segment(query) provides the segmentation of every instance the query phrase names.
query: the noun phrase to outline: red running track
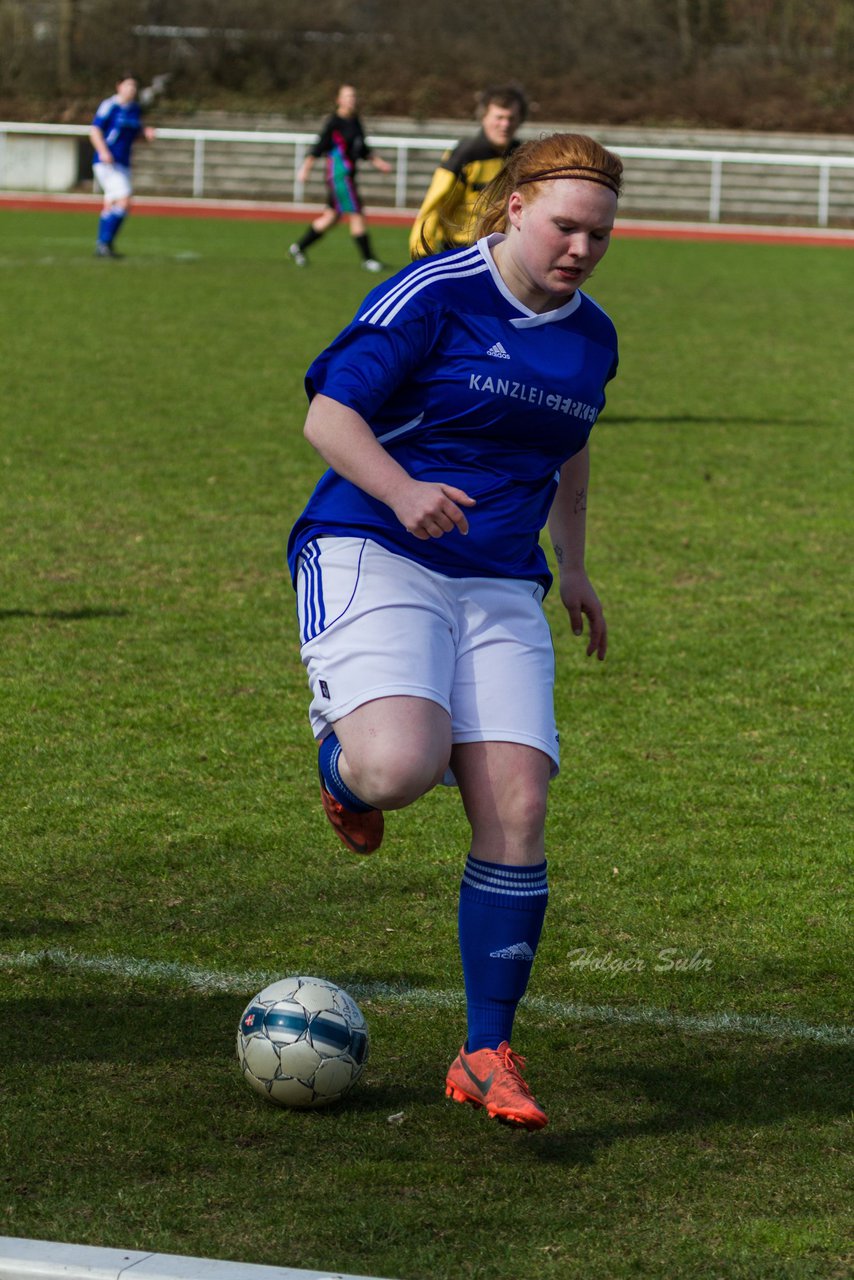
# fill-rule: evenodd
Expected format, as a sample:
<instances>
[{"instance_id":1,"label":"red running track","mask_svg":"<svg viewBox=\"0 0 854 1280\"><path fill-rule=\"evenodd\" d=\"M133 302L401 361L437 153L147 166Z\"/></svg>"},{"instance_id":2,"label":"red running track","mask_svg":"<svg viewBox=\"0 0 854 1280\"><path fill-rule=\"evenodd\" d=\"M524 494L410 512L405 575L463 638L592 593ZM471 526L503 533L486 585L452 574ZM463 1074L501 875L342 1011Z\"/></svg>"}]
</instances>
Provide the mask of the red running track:
<instances>
[{"instance_id":1,"label":"red running track","mask_svg":"<svg viewBox=\"0 0 854 1280\"><path fill-rule=\"evenodd\" d=\"M854 229L778 227L637 220L618 222L617 233L621 237L759 244L812 245L842 247L854 247ZM320 210L318 205L296 205L277 202L243 201L138 196L134 198L134 212L138 215L300 222L317 215ZM0 209L96 213L101 207L101 198L95 195L73 194L49 195L11 192L0 194ZM376 208L367 210L372 224L386 226L410 225L415 212Z\"/></svg>"}]
</instances>

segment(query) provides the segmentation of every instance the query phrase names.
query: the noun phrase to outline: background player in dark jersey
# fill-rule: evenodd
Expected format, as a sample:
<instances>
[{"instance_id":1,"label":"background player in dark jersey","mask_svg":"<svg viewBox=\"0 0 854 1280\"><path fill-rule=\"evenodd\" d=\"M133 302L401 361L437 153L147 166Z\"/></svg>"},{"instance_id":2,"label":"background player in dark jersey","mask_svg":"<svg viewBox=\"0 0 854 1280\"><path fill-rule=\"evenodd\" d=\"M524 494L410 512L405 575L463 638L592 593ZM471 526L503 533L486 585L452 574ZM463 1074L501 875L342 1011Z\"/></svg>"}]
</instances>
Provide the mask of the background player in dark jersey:
<instances>
[{"instance_id":1,"label":"background player in dark jersey","mask_svg":"<svg viewBox=\"0 0 854 1280\"><path fill-rule=\"evenodd\" d=\"M289 253L298 266L307 265L306 250L338 222L342 215L349 216L351 234L361 254L365 270L380 271L383 265L373 256L360 197L356 183L356 169L359 161L364 160L383 173L391 172L391 165L381 157L373 154L368 146L357 110L357 95L354 86L343 85L339 89L335 111L328 119L299 172L300 181L306 181L317 158L325 157L327 193L327 207L311 224L299 241L290 246Z\"/></svg>"},{"instance_id":2,"label":"background player in dark jersey","mask_svg":"<svg viewBox=\"0 0 854 1280\"><path fill-rule=\"evenodd\" d=\"M546 910L545 821L549 780L558 772L560 754L553 706L554 652L541 600L553 580L538 538L547 523L559 568L560 595L575 635L589 622L588 656L605 657L607 636L602 606L584 568L589 437L618 364L614 324L581 288L608 248L623 167L618 158L584 135L561 134L520 145L486 194L477 243L411 264L372 291L353 321L311 365L305 382L311 402L304 432L329 466L290 534L289 561L297 594L302 656L313 695L309 716L319 747L322 803L337 836L354 853L371 853L383 840L383 810L403 808L442 781L457 783L472 833L459 896L459 938L467 1000L467 1038L445 1079L447 1095L512 1124L538 1130L548 1121L521 1074L523 1062L509 1047L515 1012L528 982Z\"/></svg>"},{"instance_id":3,"label":"background player in dark jersey","mask_svg":"<svg viewBox=\"0 0 854 1280\"><path fill-rule=\"evenodd\" d=\"M154 128L144 127L139 100L139 83L136 75L126 74L117 82L115 93L99 105L90 128L90 139L97 155L93 168L96 180L104 193L104 202L99 224L95 255L102 258L121 257L114 249L114 242L129 211L132 193L131 176L131 155L134 144L140 136L150 142L155 136Z\"/></svg>"},{"instance_id":4,"label":"background player in dark jersey","mask_svg":"<svg viewBox=\"0 0 854 1280\"><path fill-rule=\"evenodd\" d=\"M435 171L410 234L410 253L413 260L450 247L461 247L471 242L475 206L481 192L501 172L508 154L518 145L514 135L527 114L527 99L519 87L491 87L482 94L481 128L475 137L460 142L455 149L446 155Z\"/></svg>"}]
</instances>

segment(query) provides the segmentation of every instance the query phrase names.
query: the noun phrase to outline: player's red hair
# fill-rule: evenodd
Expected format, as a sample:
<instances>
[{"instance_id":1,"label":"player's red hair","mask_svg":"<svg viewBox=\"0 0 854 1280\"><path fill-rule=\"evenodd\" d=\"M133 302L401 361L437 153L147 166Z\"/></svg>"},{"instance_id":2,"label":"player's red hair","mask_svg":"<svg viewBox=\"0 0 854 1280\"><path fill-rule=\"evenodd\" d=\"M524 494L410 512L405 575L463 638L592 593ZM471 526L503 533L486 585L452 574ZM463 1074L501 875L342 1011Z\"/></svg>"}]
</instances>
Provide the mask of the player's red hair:
<instances>
[{"instance_id":1,"label":"player's red hair","mask_svg":"<svg viewBox=\"0 0 854 1280\"><path fill-rule=\"evenodd\" d=\"M520 191L526 201L537 196L546 182L567 178L591 181L606 186L618 196L621 188L623 165L620 159L593 139L583 134L558 133L524 143L509 156L502 172L484 189L477 203L473 241L496 231L507 231L507 210L509 197L515 191Z\"/></svg>"}]
</instances>

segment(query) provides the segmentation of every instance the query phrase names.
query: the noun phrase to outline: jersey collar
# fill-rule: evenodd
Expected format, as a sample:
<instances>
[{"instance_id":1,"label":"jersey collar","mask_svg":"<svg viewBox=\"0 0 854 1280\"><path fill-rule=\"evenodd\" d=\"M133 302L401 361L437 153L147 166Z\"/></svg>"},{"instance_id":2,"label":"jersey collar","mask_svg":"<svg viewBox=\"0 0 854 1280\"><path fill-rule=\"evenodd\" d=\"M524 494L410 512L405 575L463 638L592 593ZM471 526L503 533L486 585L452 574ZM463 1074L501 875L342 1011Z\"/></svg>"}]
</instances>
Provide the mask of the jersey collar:
<instances>
[{"instance_id":1,"label":"jersey collar","mask_svg":"<svg viewBox=\"0 0 854 1280\"><path fill-rule=\"evenodd\" d=\"M499 272L492 255L492 248L506 238L505 234L496 232L477 241L477 247L487 264L495 286L505 299L521 314L509 322L516 328L530 328L564 319L575 312L581 304L581 290L576 290L570 300L560 308L541 313L533 311L520 301L508 288Z\"/></svg>"}]
</instances>

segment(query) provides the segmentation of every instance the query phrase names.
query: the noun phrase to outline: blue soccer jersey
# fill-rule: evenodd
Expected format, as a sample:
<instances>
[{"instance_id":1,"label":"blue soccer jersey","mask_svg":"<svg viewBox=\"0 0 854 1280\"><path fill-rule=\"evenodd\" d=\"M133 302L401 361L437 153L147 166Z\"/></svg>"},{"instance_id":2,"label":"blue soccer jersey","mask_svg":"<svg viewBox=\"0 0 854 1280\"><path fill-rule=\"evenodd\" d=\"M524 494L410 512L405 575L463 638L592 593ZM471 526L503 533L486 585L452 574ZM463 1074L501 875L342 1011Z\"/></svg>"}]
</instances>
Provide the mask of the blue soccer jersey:
<instances>
[{"instance_id":1,"label":"blue soccer jersey","mask_svg":"<svg viewBox=\"0 0 854 1280\"><path fill-rule=\"evenodd\" d=\"M425 542L405 530L389 507L329 469L322 477L289 537L288 560L294 579L300 551L310 539L325 535L364 536L439 573L455 577L497 576L538 580L547 590L552 580L538 539L555 495L561 466L584 446L605 401L604 387L616 372L618 356L615 327L600 307L579 290L561 308L536 314L511 295L490 254L497 234L465 249L450 251L412 264L371 292L354 320L312 364L305 378L308 396L320 393L353 409L367 421L380 443L417 480L447 483L465 491L478 505L465 509L470 531L465 537L456 529Z\"/></svg>"},{"instance_id":2,"label":"blue soccer jersey","mask_svg":"<svg viewBox=\"0 0 854 1280\"><path fill-rule=\"evenodd\" d=\"M97 109L92 124L101 130L115 162L129 168L131 163L131 153L133 145L143 128L142 115L139 103L135 100L123 105L116 95L104 100Z\"/></svg>"}]
</instances>

